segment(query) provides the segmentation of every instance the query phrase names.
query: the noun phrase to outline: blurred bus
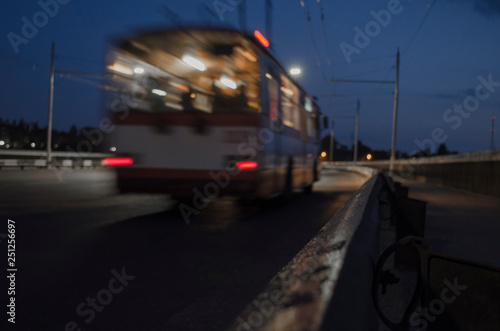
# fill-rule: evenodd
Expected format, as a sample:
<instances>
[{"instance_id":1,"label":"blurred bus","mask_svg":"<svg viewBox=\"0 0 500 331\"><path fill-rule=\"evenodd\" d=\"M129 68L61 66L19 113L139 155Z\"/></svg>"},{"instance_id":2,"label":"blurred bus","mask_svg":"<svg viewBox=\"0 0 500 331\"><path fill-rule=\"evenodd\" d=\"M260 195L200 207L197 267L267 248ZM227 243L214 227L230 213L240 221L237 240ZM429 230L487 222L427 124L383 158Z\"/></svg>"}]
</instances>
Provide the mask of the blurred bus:
<instances>
[{"instance_id":1,"label":"blurred bus","mask_svg":"<svg viewBox=\"0 0 500 331\"><path fill-rule=\"evenodd\" d=\"M308 193L319 176L320 110L314 100L288 76L287 72L267 50L268 42L260 33L248 36L234 30L207 28L187 28L145 32L116 41L108 55L108 69L111 79L112 93L108 94L107 107L113 120L108 137L108 148L117 156L104 160L106 164L116 166L118 185L122 191L162 192L181 197L191 196L200 192L204 195L232 195L247 198L261 198L284 194L289 195L292 190L301 188Z\"/></svg>"}]
</instances>

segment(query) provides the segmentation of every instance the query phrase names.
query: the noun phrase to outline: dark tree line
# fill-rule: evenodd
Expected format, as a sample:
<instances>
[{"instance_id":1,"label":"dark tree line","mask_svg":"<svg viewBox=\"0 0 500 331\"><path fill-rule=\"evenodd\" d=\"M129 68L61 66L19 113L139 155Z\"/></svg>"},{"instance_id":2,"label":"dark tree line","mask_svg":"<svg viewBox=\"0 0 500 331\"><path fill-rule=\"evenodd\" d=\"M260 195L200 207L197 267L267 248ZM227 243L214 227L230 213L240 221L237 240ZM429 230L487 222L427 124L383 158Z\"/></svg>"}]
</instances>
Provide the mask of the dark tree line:
<instances>
[{"instance_id":1,"label":"dark tree line","mask_svg":"<svg viewBox=\"0 0 500 331\"><path fill-rule=\"evenodd\" d=\"M386 160L390 159L390 150L373 150L359 140L358 145L358 161L365 161L368 154L372 155L372 160ZM333 161L353 161L354 153L354 146L347 147L349 146L339 143L336 139L334 145ZM446 144L441 143L433 154L429 149L422 150L414 156L418 157L422 157L440 155L456 154L459 152L448 150ZM321 149L327 153L326 160L329 160L330 144L330 136L325 136L321 142ZM406 159L410 157L407 152L396 151L396 159Z\"/></svg>"},{"instance_id":2,"label":"dark tree line","mask_svg":"<svg viewBox=\"0 0 500 331\"><path fill-rule=\"evenodd\" d=\"M18 120L11 121L0 118L0 149L37 150L46 150L47 127L40 127L37 122L29 123L22 120ZM96 130L87 126L79 130L73 124L68 131L52 130L52 149L55 151L73 151L78 149L78 144L83 141L89 141L89 137L88 132ZM366 160L366 155L371 154L374 160L386 160L390 158L390 151L380 150L373 150L359 140L358 145L358 160ZM354 147L341 144L335 139L333 161L352 161L354 153L353 151ZM440 144L434 154L429 149L419 152L417 157L421 157L433 155L439 155L456 154L456 151L449 151L445 144ZM330 150L330 136L325 136L321 142L321 149L328 154ZM407 153L397 151L396 158L409 158ZM329 154L324 158L329 161ZM97 142L90 141L93 145ZM87 135L83 134L87 131Z\"/></svg>"},{"instance_id":3,"label":"dark tree line","mask_svg":"<svg viewBox=\"0 0 500 331\"><path fill-rule=\"evenodd\" d=\"M22 119L18 121L16 120L11 121L0 118L0 149L36 150L46 150L47 132L47 127L39 127L38 122L30 123L26 122ZM56 151L67 151L68 149L75 150L79 142L86 139L74 124L72 125L68 131L52 130L52 149Z\"/></svg>"}]
</instances>

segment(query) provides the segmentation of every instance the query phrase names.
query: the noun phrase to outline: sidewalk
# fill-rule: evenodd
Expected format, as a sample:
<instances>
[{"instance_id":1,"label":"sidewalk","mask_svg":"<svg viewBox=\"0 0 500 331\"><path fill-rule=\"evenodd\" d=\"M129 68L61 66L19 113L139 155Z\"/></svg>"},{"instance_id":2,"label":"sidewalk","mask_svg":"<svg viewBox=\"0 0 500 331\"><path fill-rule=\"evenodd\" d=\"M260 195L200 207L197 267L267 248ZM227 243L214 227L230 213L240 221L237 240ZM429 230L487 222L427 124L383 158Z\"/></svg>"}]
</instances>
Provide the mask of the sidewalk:
<instances>
[{"instance_id":1,"label":"sidewalk","mask_svg":"<svg viewBox=\"0 0 500 331\"><path fill-rule=\"evenodd\" d=\"M409 197L427 202L427 208L425 228L425 239L433 249L445 254L500 267L500 199L437 186L399 178L394 179L409 187Z\"/></svg>"}]
</instances>

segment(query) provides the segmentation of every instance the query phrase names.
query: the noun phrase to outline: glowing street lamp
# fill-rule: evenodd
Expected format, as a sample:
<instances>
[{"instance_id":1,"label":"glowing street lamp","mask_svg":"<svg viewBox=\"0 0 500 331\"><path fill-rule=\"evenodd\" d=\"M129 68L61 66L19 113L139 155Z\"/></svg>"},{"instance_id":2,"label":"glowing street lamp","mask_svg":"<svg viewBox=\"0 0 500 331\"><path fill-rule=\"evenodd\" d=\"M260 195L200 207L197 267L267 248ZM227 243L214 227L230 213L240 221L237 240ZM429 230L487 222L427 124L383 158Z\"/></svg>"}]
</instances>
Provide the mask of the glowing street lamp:
<instances>
[{"instance_id":1,"label":"glowing street lamp","mask_svg":"<svg viewBox=\"0 0 500 331\"><path fill-rule=\"evenodd\" d=\"M302 71L301 70L301 69L297 67L293 67L295 68L290 69L290 74L294 76L296 76L300 75Z\"/></svg>"}]
</instances>

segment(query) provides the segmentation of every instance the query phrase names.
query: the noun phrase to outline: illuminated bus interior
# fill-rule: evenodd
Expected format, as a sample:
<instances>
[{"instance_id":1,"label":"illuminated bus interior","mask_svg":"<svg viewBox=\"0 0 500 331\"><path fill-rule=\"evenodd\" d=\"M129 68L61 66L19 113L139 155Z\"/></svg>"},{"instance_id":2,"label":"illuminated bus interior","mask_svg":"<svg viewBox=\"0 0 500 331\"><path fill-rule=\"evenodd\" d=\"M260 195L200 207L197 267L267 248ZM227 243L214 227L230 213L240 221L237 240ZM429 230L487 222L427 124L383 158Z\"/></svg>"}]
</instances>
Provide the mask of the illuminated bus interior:
<instances>
[{"instance_id":1,"label":"illuminated bus interior","mask_svg":"<svg viewBox=\"0 0 500 331\"><path fill-rule=\"evenodd\" d=\"M119 92L132 96L134 103L132 111L151 112L202 112L206 113L231 112L260 112L260 108L258 84L260 77L258 60L256 47L250 41L233 31L178 30L174 31L149 33L123 42L111 52L108 68L112 76L113 83Z\"/></svg>"}]
</instances>

